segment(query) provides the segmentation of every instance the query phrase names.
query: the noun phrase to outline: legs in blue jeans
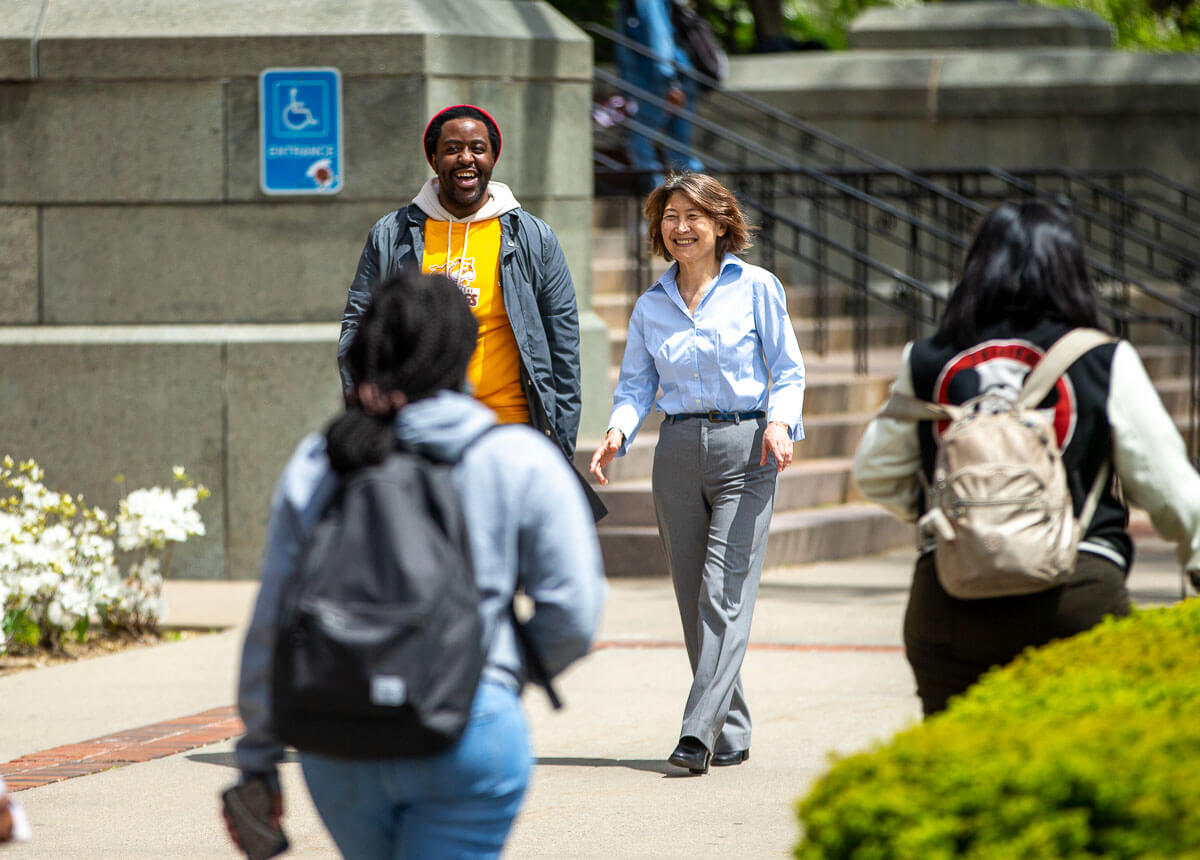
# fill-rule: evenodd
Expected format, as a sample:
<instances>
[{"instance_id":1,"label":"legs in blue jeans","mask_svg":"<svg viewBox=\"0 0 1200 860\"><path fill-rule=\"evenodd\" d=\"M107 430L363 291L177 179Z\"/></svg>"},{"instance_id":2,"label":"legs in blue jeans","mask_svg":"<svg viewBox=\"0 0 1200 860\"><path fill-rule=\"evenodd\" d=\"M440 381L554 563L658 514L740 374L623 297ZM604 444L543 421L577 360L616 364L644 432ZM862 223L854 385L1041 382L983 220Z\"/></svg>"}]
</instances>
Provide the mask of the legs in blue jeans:
<instances>
[{"instance_id":1,"label":"legs in blue jeans","mask_svg":"<svg viewBox=\"0 0 1200 860\"><path fill-rule=\"evenodd\" d=\"M455 746L443 753L428 758L355 761L302 754L301 761L306 782L320 816L344 857L350 860L399 860L403 858L447 858L454 860L498 857L524 796L531 770L531 756L526 723L517 694L501 685L481 682L466 731Z\"/></svg>"},{"instance_id":2,"label":"legs in blue jeans","mask_svg":"<svg viewBox=\"0 0 1200 860\"><path fill-rule=\"evenodd\" d=\"M692 133L692 124L681 116L673 115L662 108L643 100L638 103L638 109L634 118L640 123L678 142L681 149L666 147L667 166L673 170L686 169L699 172L704 169L699 159L688 155L682 150L690 146ZM629 150L632 163L635 168L655 171L653 182L655 186L662 184L664 165L659 156L657 145L648 138L630 131L628 139ZM696 93L690 84L685 89L689 109L694 110ZM641 83L649 89L657 85ZM665 85L659 85L660 89L665 93Z\"/></svg>"}]
</instances>

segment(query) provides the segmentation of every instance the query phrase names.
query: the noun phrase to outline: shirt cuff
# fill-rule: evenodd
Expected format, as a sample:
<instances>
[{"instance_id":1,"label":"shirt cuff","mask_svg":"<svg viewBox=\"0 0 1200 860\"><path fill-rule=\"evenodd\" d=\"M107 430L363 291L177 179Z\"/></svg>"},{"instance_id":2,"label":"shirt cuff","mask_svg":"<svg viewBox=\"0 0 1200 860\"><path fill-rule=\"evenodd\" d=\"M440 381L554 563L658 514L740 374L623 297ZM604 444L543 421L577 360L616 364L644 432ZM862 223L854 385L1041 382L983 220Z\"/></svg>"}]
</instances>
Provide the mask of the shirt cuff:
<instances>
[{"instance_id":1,"label":"shirt cuff","mask_svg":"<svg viewBox=\"0 0 1200 860\"><path fill-rule=\"evenodd\" d=\"M788 426L790 436L793 441L802 441L805 437L803 427L802 418L798 419L794 422L790 421L783 415L776 415L768 411L768 423L773 422L777 422L782 423Z\"/></svg>"},{"instance_id":2,"label":"shirt cuff","mask_svg":"<svg viewBox=\"0 0 1200 860\"><path fill-rule=\"evenodd\" d=\"M616 456L624 456L641 422L635 408L627 403L615 408L610 417L607 428L620 430L624 437L624 440Z\"/></svg>"}]
</instances>

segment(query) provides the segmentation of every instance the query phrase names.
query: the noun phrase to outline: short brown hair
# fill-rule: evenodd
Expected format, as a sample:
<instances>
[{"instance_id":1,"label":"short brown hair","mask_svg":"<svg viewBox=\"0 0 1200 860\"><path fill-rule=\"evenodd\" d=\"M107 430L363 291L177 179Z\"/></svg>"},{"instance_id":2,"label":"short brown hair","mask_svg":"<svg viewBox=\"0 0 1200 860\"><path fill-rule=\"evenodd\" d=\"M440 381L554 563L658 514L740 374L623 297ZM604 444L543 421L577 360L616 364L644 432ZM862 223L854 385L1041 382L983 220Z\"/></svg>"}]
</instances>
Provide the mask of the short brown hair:
<instances>
[{"instance_id":1,"label":"short brown hair","mask_svg":"<svg viewBox=\"0 0 1200 860\"><path fill-rule=\"evenodd\" d=\"M694 205L700 209L719 226L725 226L725 233L716 237L715 254L719 262L726 253L737 253L751 246L751 233L754 228L747 223L734 194L719 181L706 174L690 172L670 174L664 182L650 193L643 207L643 214L647 221L652 252L670 263L673 259L662 240L661 222L668 198L675 192L681 193Z\"/></svg>"}]
</instances>

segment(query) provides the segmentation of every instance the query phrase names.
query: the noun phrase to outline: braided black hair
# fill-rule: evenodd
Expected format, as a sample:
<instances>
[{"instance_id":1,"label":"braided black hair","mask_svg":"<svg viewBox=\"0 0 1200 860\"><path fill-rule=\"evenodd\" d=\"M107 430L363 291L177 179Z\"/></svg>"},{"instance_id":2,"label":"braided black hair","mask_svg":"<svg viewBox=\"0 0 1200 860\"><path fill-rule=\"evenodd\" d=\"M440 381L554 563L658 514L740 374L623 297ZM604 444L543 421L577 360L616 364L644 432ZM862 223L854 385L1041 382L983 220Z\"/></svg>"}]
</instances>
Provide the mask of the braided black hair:
<instances>
[{"instance_id":1,"label":"braided black hair","mask_svg":"<svg viewBox=\"0 0 1200 860\"><path fill-rule=\"evenodd\" d=\"M441 391L461 388L476 341L478 323L458 288L446 278L405 271L379 284L372 292L372 299L345 357L355 391L361 383L374 383L382 393L402 392L409 403L429 397ZM394 446L393 413L369 415L358 402L349 404L345 413L334 420L326 430L327 448L333 469L342 475L383 461Z\"/></svg>"}]
</instances>

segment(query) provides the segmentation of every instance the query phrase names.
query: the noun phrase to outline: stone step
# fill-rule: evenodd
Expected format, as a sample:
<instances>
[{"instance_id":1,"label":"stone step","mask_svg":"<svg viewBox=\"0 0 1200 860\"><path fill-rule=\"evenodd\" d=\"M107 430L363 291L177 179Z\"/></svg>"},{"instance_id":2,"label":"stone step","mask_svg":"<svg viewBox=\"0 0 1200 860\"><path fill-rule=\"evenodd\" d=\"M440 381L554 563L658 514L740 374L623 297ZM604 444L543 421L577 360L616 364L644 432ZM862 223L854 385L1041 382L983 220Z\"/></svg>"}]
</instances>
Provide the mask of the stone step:
<instances>
[{"instance_id":1,"label":"stone step","mask_svg":"<svg viewBox=\"0 0 1200 860\"><path fill-rule=\"evenodd\" d=\"M627 259L629 256L630 246L633 240L628 231L622 227L611 227L601 228L593 227L591 234L591 250L593 265L598 261L611 261Z\"/></svg>"},{"instance_id":2,"label":"stone step","mask_svg":"<svg viewBox=\"0 0 1200 860\"><path fill-rule=\"evenodd\" d=\"M632 213L638 213L640 218L641 201L631 201L625 198L613 197L595 197L592 204L593 212L593 234L609 231L623 231L626 223Z\"/></svg>"},{"instance_id":3,"label":"stone step","mask_svg":"<svg viewBox=\"0 0 1200 860\"><path fill-rule=\"evenodd\" d=\"M866 504L844 504L805 510L776 512L771 523L765 562L766 568L857 557L877 553L913 543L913 527L892 517L877 506ZM606 527L602 524L598 531L607 574L611 577L648 577L669 575L657 527L652 525Z\"/></svg>"},{"instance_id":4,"label":"stone step","mask_svg":"<svg viewBox=\"0 0 1200 860\"><path fill-rule=\"evenodd\" d=\"M804 421L805 439L795 444L795 463L826 458L845 458L852 457L866 425L874 415L874 411L805 416ZM654 451L658 438L657 430L662 418L661 413L655 413L645 423L625 455L614 459L604 473L611 483L648 480L651 475ZM583 474L587 475L592 453L599 444L599 440L588 443L579 443L574 458L575 467Z\"/></svg>"},{"instance_id":5,"label":"stone step","mask_svg":"<svg viewBox=\"0 0 1200 860\"><path fill-rule=\"evenodd\" d=\"M867 321L867 340L873 347L893 346L898 354L908 337L907 322L898 316L870 316ZM855 321L847 317L831 317L826 322L826 350L833 352L849 352L853 347ZM816 319L793 316L792 322L801 351L806 354L815 349L818 326ZM619 367L623 357L628 329L609 327L610 363Z\"/></svg>"},{"instance_id":6,"label":"stone step","mask_svg":"<svg viewBox=\"0 0 1200 860\"><path fill-rule=\"evenodd\" d=\"M821 415L843 412L863 412L876 410L887 397L891 380L889 376L877 375L851 376L845 379L815 377L810 375L807 379L804 401L804 411L805 421ZM659 425L663 417L662 413L655 411L650 414L643 423L643 431L654 431ZM613 367L609 375L610 389L614 389L619 371Z\"/></svg>"},{"instance_id":7,"label":"stone step","mask_svg":"<svg viewBox=\"0 0 1200 860\"><path fill-rule=\"evenodd\" d=\"M593 307L610 328L625 329L638 294L628 291L625 270L606 270L593 267ZM814 317L818 316L819 297L817 288L811 285L785 286L786 305L789 315L794 318ZM848 300L851 292L848 287L840 287L833 285L828 288L824 299L826 315L833 317L849 314ZM900 311L884 304L873 304L871 314L878 316L901 316Z\"/></svg>"},{"instance_id":8,"label":"stone step","mask_svg":"<svg viewBox=\"0 0 1200 860\"><path fill-rule=\"evenodd\" d=\"M1135 341L1134 344L1150 378L1156 382L1167 379L1187 377L1189 357L1187 346L1182 344L1142 344Z\"/></svg>"},{"instance_id":9,"label":"stone step","mask_svg":"<svg viewBox=\"0 0 1200 860\"><path fill-rule=\"evenodd\" d=\"M634 302L626 293L610 292L608 293L594 293L593 298L593 308L610 330L623 330L627 328ZM593 274L593 286L596 282L594 272Z\"/></svg>"},{"instance_id":10,"label":"stone step","mask_svg":"<svg viewBox=\"0 0 1200 860\"><path fill-rule=\"evenodd\" d=\"M786 511L843 503L859 497L852 487L851 472L852 458L798 459L779 476L776 494L775 509L777 515ZM653 524L655 520L651 481L648 476L640 479L611 482L606 486L596 488L609 510L609 514L602 522L602 528Z\"/></svg>"},{"instance_id":11,"label":"stone step","mask_svg":"<svg viewBox=\"0 0 1200 860\"><path fill-rule=\"evenodd\" d=\"M1155 387L1159 394L1168 413L1174 416L1185 416L1188 412L1190 400L1190 388L1189 381L1185 378L1173 378L1171 379L1159 379L1153 380Z\"/></svg>"}]
</instances>

